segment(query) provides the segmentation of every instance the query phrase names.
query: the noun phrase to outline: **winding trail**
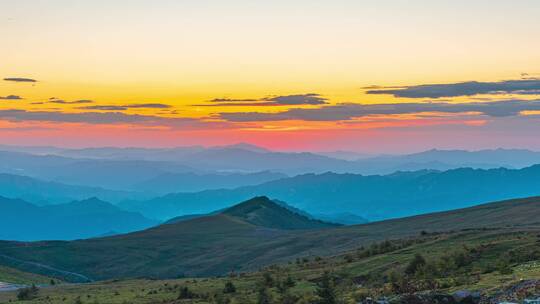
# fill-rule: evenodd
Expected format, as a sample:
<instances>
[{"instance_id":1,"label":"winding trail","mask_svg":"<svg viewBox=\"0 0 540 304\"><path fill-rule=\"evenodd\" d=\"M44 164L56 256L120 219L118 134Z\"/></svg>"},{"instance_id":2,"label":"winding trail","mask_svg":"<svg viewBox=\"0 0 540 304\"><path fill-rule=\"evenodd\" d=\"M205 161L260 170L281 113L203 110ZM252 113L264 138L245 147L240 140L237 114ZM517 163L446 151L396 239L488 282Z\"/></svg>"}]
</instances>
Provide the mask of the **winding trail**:
<instances>
[{"instance_id":1,"label":"winding trail","mask_svg":"<svg viewBox=\"0 0 540 304\"><path fill-rule=\"evenodd\" d=\"M93 282L94 280L82 274L64 270L60 269L47 265L35 262L27 261L12 257L2 254L0 254L0 257L20 264L21 265L28 265L47 270L48 271L53 272L67 276L70 276L75 277L87 282Z\"/></svg>"}]
</instances>

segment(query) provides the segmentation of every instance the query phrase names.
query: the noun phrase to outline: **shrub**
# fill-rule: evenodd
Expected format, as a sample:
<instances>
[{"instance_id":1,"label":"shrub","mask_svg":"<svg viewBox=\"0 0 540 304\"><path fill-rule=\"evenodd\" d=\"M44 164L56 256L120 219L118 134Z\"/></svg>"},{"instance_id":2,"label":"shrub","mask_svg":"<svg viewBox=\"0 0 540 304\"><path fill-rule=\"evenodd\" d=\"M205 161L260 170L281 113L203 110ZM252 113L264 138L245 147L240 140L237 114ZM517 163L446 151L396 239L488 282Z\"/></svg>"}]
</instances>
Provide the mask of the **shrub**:
<instances>
[{"instance_id":1,"label":"shrub","mask_svg":"<svg viewBox=\"0 0 540 304\"><path fill-rule=\"evenodd\" d=\"M231 281L227 281L225 284L223 292L224 293L228 294L229 293L234 293L236 292L236 288L234 284Z\"/></svg>"},{"instance_id":2,"label":"shrub","mask_svg":"<svg viewBox=\"0 0 540 304\"><path fill-rule=\"evenodd\" d=\"M187 286L184 286L180 288L180 290L179 294L178 299L191 299L195 296L194 295L189 289Z\"/></svg>"},{"instance_id":3,"label":"shrub","mask_svg":"<svg viewBox=\"0 0 540 304\"><path fill-rule=\"evenodd\" d=\"M337 303L337 299L335 287L333 278L331 276L329 272L325 272L322 277L320 282L318 284L316 292L317 296L320 298L319 303L322 304L333 304Z\"/></svg>"},{"instance_id":4,"label":"shrub","mask_svg":"<svg viewBox=\"0 0 540 304\"><path fill-rule=\"evenodd\" d=\"M424 266L426 263L426 261L422 255L418 254L416 254L413 259L414 260L411 260L405 270L405 273L409 275L413 275L418 271L420 267Z\"/></svg>"},{"instance_id":5,"label":"shrub","mask_svg":"<svg viewBox=\"0 0 540 304\"><path fill-rule=\"evenodd\" d=\"M29 300L34 299L37 295L39 291L39 289L34 285L30 286L32 287L28 287L20 289L19 290L17 294L17 299L20 300Z\"/></svg>"}]
</instances>

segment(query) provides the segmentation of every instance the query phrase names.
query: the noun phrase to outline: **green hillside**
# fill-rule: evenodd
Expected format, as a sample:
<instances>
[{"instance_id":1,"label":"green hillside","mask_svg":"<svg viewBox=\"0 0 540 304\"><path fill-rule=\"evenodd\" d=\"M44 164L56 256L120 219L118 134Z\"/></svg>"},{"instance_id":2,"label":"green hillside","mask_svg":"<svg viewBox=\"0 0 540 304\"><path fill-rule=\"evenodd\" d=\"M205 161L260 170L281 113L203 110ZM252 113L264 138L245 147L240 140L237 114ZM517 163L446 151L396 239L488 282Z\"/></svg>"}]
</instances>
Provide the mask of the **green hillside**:
<instances>
[{"instance_id":1,"label":"green hillside","mask_svg":"<svg viewBox=\"0 0 540 304\"><path fill-rule=\"evenodd\" d=\"M263 196L264 197L256 197L227 209L221 213L223 214L238 218L254 225L262 227L287 230L309 229L335 227L340 225L327 223L320 221L311 219L298 213L295 213L279 205L268 198Z\"/></svg>"},{"instance_id":2,"label":"green hillside","mask_svg":"<svg viewBox=\"0 0 540 304\"><path fill-rule=\"evenodd\" d=\"M10 267L0 266L0 282L6 282L14 284L50 284L51 278L44 276L27 272L24 272Z\"/></svg>"},{"instance_id":3,"label":"green hillside","mask_svg":"<svg viewBox=\"0 0 540 304\"><path fill-rule=\"evenodd\" d=\"M41 289L35 299L23 303L134 303L230 303L256 303L262 286L271 299L271 303L317 303L316 290L325 272L329 272L334 279L336 296L345 303L354 303L368 296L375 298L385 296L395 299L407 287L407 293L414 292L442 295L465 289L480 291L485 300L513 296L520 299L535 292L536 280L540 275L540 246L537 229L523 228L471 229L445 233L423 233L416 236L390 241L384 241L346 251L341 254L327 257L307 256L285 263L272 265L260 271L245 273L233 273L221 278L188 278L161 280L138 279L105 281L93 283L55 286ZM425 257L427 265L435 265L434 269L424 266L406 278L395 274L405 273L417 253ZM0 303L16 300L16 292L0 293ZM226 282L231 282L235 288L235 292L225 292Z\"/></svg>"},{"instance_id":4,"label":"green hillside","mask_svg":"<svg viewBox=\"0 0 540 304\"><path fill-rule=\"evenodd\" d=\"M289 262L299 257L312 256L329 256L339 254L376 242L392 239L404 239L424 234L447 231L467 231L473 229L489 232L493 230L498 234L515 231L534 231L540 228L540 197L494 203L460 210L354 226L309 230L294 230L274 229L252 224L238 216L220 214L152 228L144 231L113 237L66 242L46 242L32 243L0 242L0 254L29 262L48 266L37 271L48 275L50 268L82 274L94 280L116 278L139 277L171 278L185 276L197 276L220 275L233 271L255 270L264 265ZM228 210L234 214L247 207L241 205L236 209ZM18 268L25 270L26 264L18 264ZM0 263L10 263L4 259L0 259Z\"/></svg>"}]
</instances>

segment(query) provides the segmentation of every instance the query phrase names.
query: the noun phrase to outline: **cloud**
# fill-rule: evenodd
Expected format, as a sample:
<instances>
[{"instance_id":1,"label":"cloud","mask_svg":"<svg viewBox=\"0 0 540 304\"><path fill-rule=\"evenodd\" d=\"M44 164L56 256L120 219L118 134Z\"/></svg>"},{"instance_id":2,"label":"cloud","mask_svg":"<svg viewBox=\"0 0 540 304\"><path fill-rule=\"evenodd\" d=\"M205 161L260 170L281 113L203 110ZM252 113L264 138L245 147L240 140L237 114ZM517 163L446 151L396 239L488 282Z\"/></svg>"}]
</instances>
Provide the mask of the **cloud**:
<instances>
[{"instance_id":1,"label":"cloud","mask_svg":"<svg viewBox=\"0 0 540 304\"><path fill-rule=\"evenodd\" d=\"M59 99L52 97L54 98L50 98L48 102L50 103L61 104L87 104L95 102L93 100L83 99L81 100L67 101Z\"/></svg>"},{"instance_id":2,"label":"cloud","mask_svg":"<svg viewBox=\"0 0 540 304\"><path fill-rule=\"evenodd\" d=\"M58 111L30 111L18 109L9 109L7 110L0 110L0 120L17 121L15 122L26 121L37 121L59 123L79 123L94 124L98 125L103 124L129 124L147 126L160 126L177 129L229 128L230 124L223 122L219 122L205 121L197 118L185 117L163 117L150 115L127 114L119 112L95 112L69 113Z\"/></svg>"},{"instance_id":3,"label":"cloud","mask_svg":"<svg viewBox=\"0 0 540 304\"><path fill-rule=\"evenodd\" d=\"M79 107L79 109L93 110L112 111L122 111L127 110L127 108L123 106L104 105L93 105L95 106L91 106Z\"/></svg>"},{"instance_id":4,"label":"cloud","mask_svg":"<svg viewBox=\"0 0 540 304\"><path fill-rule=\"evenodd\" d=\"M5 78L3 79L4 81L21 82L28 82L33 83L37 82L37 80L28 78L10 77L9 78Z\"/></svg>"},{"instance_id":5,"label":"cloud","mask_svg":"<svg viewBox=\"0 0 540 304\"><path fill-rule=\"evenodd\" d=\"M318 94L310 93L311 94L295 95L279 96L270 98L268 100L281 105L318 105L327 104L326 99L322 97Z\"/></svg>"},{"instance_id":6,"label":"cloud","mask_svg":"<svg viewBox=\"0 0 540 304\"><path fill-rule=\"evenodd\" d=\"M457 113L477 112L492 117L499 117L516 116L525 111L536 111L540 110L540 100L529 101L521 100L506 100L508 101L486 102L456 103L405 103L371 104L367 105L350 103L324 106L319 108L311 109L294 108L283 112L272 113L248 112L218 113L218 117L227 121L236 122L270 121L291 120L318 121L342 121L374 115L387 115L412 114L424 112Z\"/></svg>"},{"instance_id":7,"label":"cloud","mask_svg":"<svg viewBox=\"0 0 540 304\"><path fill-rule=\"evenodd\" d=\"M272 96L256 99L240 99L218 98L209 101L214 104L210 104L196 105L199 106L279 106L302 105L322 105L327 104L327 99L315 93L309 93L305 94L286 95L278 96Z\"/></svg>"},{"instance_id":8,"label":"cloud","mask_svg":"<svg viewBox=\"0 0 540 304\"><path fill-rule=\"evenodd\" d=\"M470 96L480 94L533 94L531 95L540 94L540 78L531 79L511 80L496 82L480 82L474 81L457 83L443 84L428 84L395 88L371 89L365 92L368 94L385 94L392 95L396 97L415 98L434 98L449 97Z\"/></svg>"},{"instance_id":9,"label":"cloud","mask_svg":"<svg viewBox=\"0 0 540 304\"><path fill-rule=\"evenodd\" d=\"M237 102L239 103L244 102L256 102L260 100L261 99L239 99L221 98L218 98L210 100L210 102L222 103Z\"/></svg>"},{"instance_id":10,"label":"cloud","mask_svg":"<svg viewBox=\"0 0 540 304\"><path fill-rule=\"evenodd\" d=\"M8 95L6 96L0 96L0 100L21 100L24 99L20 96L16 95Z\"/></svg>"},{"instance_id":11,"label":"cloud","mask_svg":"<svg viewBox=\"0 0 540 304\"><path fill-rule=\"evenodd\" d=\"M154 103L148 103L144 104L139 104L117 105L98 105L79 107L79 109L93 110L116 111L123 111L129 109L142 109L140 108L149 109L168 109L172 107L172 106L166 104Z\"/></svg>"},{"instance_id":12,"label":"cloud","mask_svg":"<svg viewBox=\"0 0 540 304\"><path fill-rule=\"evenodd\" d=\"M124 107L131 108L145 108L162 109L166 109L171 108L171 105L158 103L146 103L144 104L136 104L124 105Z\"/></svg>"}]
</instances>

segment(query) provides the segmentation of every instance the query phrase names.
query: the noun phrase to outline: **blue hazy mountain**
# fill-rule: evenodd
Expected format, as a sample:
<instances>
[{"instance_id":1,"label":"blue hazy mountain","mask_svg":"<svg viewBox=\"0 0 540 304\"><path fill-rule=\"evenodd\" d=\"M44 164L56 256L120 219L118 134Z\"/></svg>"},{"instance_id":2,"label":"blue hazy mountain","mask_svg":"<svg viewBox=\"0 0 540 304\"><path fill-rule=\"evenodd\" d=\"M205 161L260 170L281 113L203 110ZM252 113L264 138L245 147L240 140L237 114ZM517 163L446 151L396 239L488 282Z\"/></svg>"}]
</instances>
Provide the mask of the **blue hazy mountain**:
<instances>
[{"instance_id":1,"label":"blue hazy mountain","mask_svg":"<svg viewBox=\"0 0 540 304\"><path fill-rule=\"evenodd\" d=\"M156 225L160 222L148 219L138 213L125 211L111 204L95 198L63 204L44 206L37 206L22 200L0 197L0 239L11 240L68 240L93 237L109 234L112 230L116 233L126 233L151 227Z\"/></svg>"},{"instance_id":2,"label":"blue hazy mountain","mask_svg":"<svg viewBox=\"0 0 540 304\"><path fill-rule=\"evenodd\" d=\"M364 166L363 172L372 174L391 173L398 171L405 171L427 169L445 170L462 167L481 168L485 169L502 167L511 168L523 168L536 164L540 164L540 152L521 149L499 149L474 151L454 150L444 150L432 149L432 150L406 155L388 155L361 159L355 162Z\"/></svg>"},{"instance_id":3,"label":"blue hazy mountain","mask_svg":"<svg viewBox=\"0 0 540 304\"><path fill-rule=\"evenodd\" d=\"M236 188L245 185L254 185L287 177L283 174L268 172L246 173L217 173L209 174L187 173L166 173L149 179L131 187L132 191L112 190L99 187L75 185L70 185L57 182L46 181L25 176L4 173L0 173L0 196L22 199L37 205L45 205L67 203L76 200L81 200L91 197L97 197L107 202L116 203L128 200L147 200L159 195L173 192L196 191L211 189Z\"/></svg>"},{"instance_id":4,"label":"blue hazy mountain","mask_svg":"<svg viewBox=\"0 0 540 304\"><path fill-rule=\"evenodd\" d=\"M0 172L31 177L49 181L54 181L74 185L81 185L99 187L118 190L128 190L133 185L148 179L154 177L170 172L190 172L195 170L179 164L167 162L132 160L120 161L96 159L82 159L70 158L54 155L41 155L17 152L12 152L0 151Z\"/></svg>"},{"instance_id":5,"label":"blue hazy mountain","mask_svg":"<svg viewBox=\"0 0 540 304\"><path fill-rule=\"evenodd\" d=\"M268 171L263 172L247 173L195 173L191 172L181 173L166 173L142 182L134 186L133 189L155 193L160 193L164 194L182 191L183 192L188 192L201 191L209 189L219 189L236 188L242 186L262 184L263 183L288 177L287 175Z\"/></svg>"},{"instance_id":6,"label":"blue hazy mountain","mask_svg":"<svg viewBox=\"0 0 540 304\"><path fill-rule=\"evenodd\" d=\"M50 147L2 147L10 152L0 152L0 172L19 174L58 181L125 190L129 187L162 174L194 172L201 173L230 172L250 173L265 171L279 172L289 175L326 172L368 174L388 174L398 171L410 171L426 169L445 170L466 167L487 169L500 167L513 168L521 168L540 163L540 152L526 150L506 149L472 151L452 150L433 150L405 155L387 155L370 157L364 154L354 152L318 153L302 152L298 153L273 151L247 144L238 144L229 146L209 147L196 146L161 149L139 148L118 148L112 147L77 149L65 149ZM114 177L104 179L104 172L112 171ZM84 175L81 171L90 169L92 174ZM118 175L125 172L125 176Z\"/></svg>"},{"instance_id":7,"label":"blue hazy mountain","mask_svg":"<svg viewBox=\"0 0 540 304\"><path fill-rule=\"evenodd\" d=\"M297 153L272 151L249 144L240 143L235 145L215 147L194 146L160 149L138 148L118 148L112 147L77 149L66 149L50 147L26 147L0 146L0 150L10 150L0 153L0 160L5 160L0 166L0 172L19 174L65 182L119 189L124 189L162 174L192 172L203 173L226 172L250 172L270 171L293 175L311 173L322 173L329 171L340 173L375 174L388 174L398 171L407 171L427 169L448 170L462 167L481 168L485 169L502 167L511 168L521 168L540 163L540 152L514 149L503 149L472 151L454 150L433 150L405 155L395 155L371 156L361 153L340 151L336 152L317 153L303 152ZM112 172L126 173L125 176L115 176L109 179L105 178L101 172L108 169ZM80 168L91 169L91 174L80 176L76 169Z\"/></svg>"},{"instance_id":8,"label":"blue hazy mountain","mask_svg":"<svg viewBox=\"0 0 540 304\"><path fill-rule=\"evenodd\" d=\"M412 172L401 172L388 175L378 175L366 176L354 174L339 174L335 173L309 174L274 181L255 186L251 186L228 190L210 190L198 192L170 194L147 201L128 201L120 205L127 210L136 211L148 217L165 220L179 215L204 213L228 207L236 202L248 199L253 196L264 195L286 202L311 214L319 214L352 213L366 218L370 221L466 207L485 202L507 199L540 195L540 164L522 169L511 169L501 168L488 170L465 168L440 172L428 170Z\"/></svg>"},{"instance_id":9,"label":"blue hazy mountain","mask_svg":"<svg viewBox=\"0 0 540 304\"><path fill-rule=\"evenodd\" d=\"M67 203L76 200L82 200L91 197L96 197L109 202L116 203L124 200L135 199L151 199L152 195L140 192L118 191L95 187L68 185L56 182L45 181L25 176L21 176L12 174L0 173L0 195L9 198L18 198L32 203L38 205L45 205Z\"/></svg>"},{"instance_id":10,"label":"blue hazy mountain","mask_svg":"<svg viewBox=\"0 0 540 304\"><path fill-rule=\"evenodd\" d=\"M11 175L22 175L27 177L56 183L45 185L56 189L61 188L60 184L82 186L94 188L113 189L118 191L107 190L110 194L115 191L115 195L100 195L105 192L97 189L85 189L80 192L88 195L75 197L58 192L53 198L74 198L78 199L93 196L115 201L123 199L147 199L150 194L164 194L169 192L192 191L198 191L206 189L233 188L245 185L253 185L285 177L286 175L267 171L263 172L238 173L230 172L211 172L193 169L178 163L166 161L153 161L130 159L119 160L83 158L68 158L63 156L49 155L40 155L17 152L0 151L0 172ZM30 180L9 181L6 174L4 179L0 178L0 189L11 189L13 182L31 184ZM18 196L12 195L8 192L3 192L5 196L30 198L33 194L32 187L23 192L24 196ZM72 192L73 186L71 189L64 187L67 193ZM33 188L46 189L45 186ZM122 196L116 200L115 196ZM53 188L48 192L54 192ZM129 191L137 193L125 193ZM144 195L142 191L149 193ZM3 182L8 184L3 186Z\"/></svg>"}]
</instances>

